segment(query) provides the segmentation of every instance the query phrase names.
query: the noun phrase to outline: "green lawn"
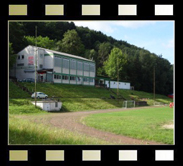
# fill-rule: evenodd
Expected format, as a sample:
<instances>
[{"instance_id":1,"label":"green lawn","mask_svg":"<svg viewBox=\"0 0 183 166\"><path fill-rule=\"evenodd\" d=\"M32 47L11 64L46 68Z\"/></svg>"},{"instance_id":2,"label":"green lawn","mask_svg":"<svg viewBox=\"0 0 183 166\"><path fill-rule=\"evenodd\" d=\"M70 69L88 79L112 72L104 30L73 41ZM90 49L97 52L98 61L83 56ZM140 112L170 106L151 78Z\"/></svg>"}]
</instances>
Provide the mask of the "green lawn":
<instances>
[{"instance_id":1,"label":"green lawn","mask_svg":"<svg viewBox=\"0 0 183 166\"><path fill-rule=\"evenodd\" d=\"M103 113L90 115L91 116L86 117L83 121L86 125L102 130L112 132L116 134L129 136L131 137L140 139L145 140L150 140L160 142L167 144L173 144L173 129L166 129L162 128L163 123L164 124L171 123L173 119L173 109L172 109L168 107L160 107L162 108L156 107L158 108L151 108L134 110L118 112Z\"/></svg>"},{"instance_id":2,"label":"green lawn","mask_svg":"<svg viewBox=\"0 0 183 166\"><path fill-rule=\"evenodd\" d=\"M86 145L90 144L93 145L104 144L109 144L108 142L94 138L89 137L85 136L62 129L56 128L57 127L52 127L41 124L34 123L28 120L24 120L16 117L17 116L11 115L10 114L9 121L9 143L10 145L21 144L28 144L26 145L33 144L48 144L55 145L53 144L60 145Z\"/></svg>"}]
</instances>

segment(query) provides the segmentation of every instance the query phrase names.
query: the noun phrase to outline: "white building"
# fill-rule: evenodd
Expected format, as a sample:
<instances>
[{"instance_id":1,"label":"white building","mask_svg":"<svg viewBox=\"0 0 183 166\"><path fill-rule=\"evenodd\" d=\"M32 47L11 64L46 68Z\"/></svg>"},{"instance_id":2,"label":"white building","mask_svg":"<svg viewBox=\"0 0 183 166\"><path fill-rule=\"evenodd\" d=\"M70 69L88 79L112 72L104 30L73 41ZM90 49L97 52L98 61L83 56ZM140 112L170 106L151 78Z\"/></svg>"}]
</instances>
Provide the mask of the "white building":
<instances>
[{"instance_id":1,"label":"white building","mask_svg":"<svg viewBox=\"0 0 183 166\"><path fill-rule=\"evenodd\" d=\"M35 78L35 63L37 59L37 81L42 82L52 82L56 83L73 84L78 84L94 86L95 84L95 80L96 66L94 61L78 56L65 53L51 50L39 47L37 47L29 45L30 46L28 46L18 53L18 55L14 69L10 71L10 76L14 76L18 79L33 78Z\"/></svg>"},{"instance_id":2,"label":"white building","mask_svg":"<svg viewBox=\"0 0 183 166\"><path fill-rule=\"evenodd\" d=\"M46 111L60 111L60 110L62 106L62 102L58 101L48 100L44 100L46 101L38 101L37 100L36 105ZM34 101L31 103L35 105L35 101Z\"/></svg>"},{"instance_id":3,"label":"white building","mask_svg":"<svg viewBox=\"0 0 183 166\"><path fill-rule=\"evenodd\" d=\"M119 88L120 89L131 89L131 86L129 82L123 82L111 81L105 80L105 84L106 84L108 88L115 89Z\"/></svg>"}]
</instances>

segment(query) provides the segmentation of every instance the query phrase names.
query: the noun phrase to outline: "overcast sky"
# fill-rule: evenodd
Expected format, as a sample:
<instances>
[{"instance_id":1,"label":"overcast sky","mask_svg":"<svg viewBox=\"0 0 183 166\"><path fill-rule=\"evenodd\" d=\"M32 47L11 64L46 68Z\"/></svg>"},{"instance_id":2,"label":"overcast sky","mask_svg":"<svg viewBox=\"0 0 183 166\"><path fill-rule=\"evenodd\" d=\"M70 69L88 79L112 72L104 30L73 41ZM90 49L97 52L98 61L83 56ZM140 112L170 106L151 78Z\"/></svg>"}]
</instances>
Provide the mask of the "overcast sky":
<instances>
[{"instance_id":1,"label":"overcast sky","mask_svg":"<svg viewBox=\"0 0 183 166\"><path fill-rule=\"evenodd\" d=\"M72 21L78 26L88 27L88 28L93 30L100 31L108 36L110 36L118 40L122 40L139 47L144 48L143 47L148 50L152 53L154 53L158 55L161 55L166 59L172 64L174 64L174 47L175 49L174 42L174 21Z\"/></svg>"}]
</instances>

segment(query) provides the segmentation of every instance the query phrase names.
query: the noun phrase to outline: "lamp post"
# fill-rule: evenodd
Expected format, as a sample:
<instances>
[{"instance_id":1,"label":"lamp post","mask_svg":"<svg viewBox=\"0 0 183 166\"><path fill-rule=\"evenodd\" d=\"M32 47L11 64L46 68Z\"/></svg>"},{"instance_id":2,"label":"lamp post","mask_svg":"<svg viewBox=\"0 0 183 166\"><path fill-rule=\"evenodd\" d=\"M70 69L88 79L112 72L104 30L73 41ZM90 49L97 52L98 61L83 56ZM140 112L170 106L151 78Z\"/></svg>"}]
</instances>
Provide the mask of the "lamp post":
<instances>
[{"instance_id":1,"label":"lamp post","mask_svg":"<svg viewBox=\"0 0 183 166\"><path fill-rule=\"evenodd\" d=\"M36 97L37 99L36 86L37 72L37 25L35 28L35 39L36 37L35 43L36 47L35 60L35 108L37 104L37 102Z\"/></svg>"}]
</instances>

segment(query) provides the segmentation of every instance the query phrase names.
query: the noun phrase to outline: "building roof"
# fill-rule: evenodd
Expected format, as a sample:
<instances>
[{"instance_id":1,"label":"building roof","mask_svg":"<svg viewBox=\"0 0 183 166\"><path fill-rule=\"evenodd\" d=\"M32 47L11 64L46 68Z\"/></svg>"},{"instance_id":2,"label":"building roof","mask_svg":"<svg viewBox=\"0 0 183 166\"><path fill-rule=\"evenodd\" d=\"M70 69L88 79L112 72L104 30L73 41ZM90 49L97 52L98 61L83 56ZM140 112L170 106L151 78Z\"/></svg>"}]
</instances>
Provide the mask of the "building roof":
<instances>
[{"instance_id":1,"label":"building roof","mask_svg":"<svg viewBox=\"0 0 183 166\"><path fill-rule=\"evenodd\" d=\"M62 52L52 50L40 47L37 47L39 49L43 49L53 53L54 54L63 55L68 57L75 58L87 61L94 62L93 60L87 59L80 56L70 54ZM34 47L36 47L36 46L29 45L29 46ZM28 46L27 45L27 47L28 47Z\"/></svg>"}]
</instances>

